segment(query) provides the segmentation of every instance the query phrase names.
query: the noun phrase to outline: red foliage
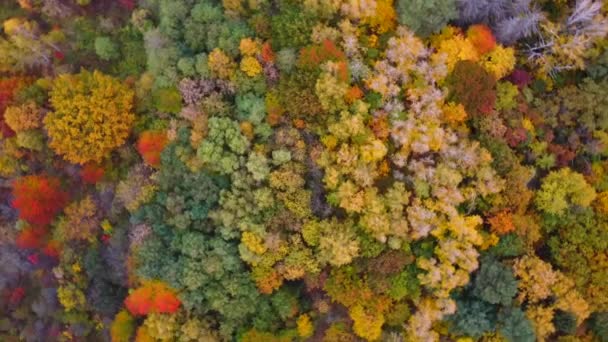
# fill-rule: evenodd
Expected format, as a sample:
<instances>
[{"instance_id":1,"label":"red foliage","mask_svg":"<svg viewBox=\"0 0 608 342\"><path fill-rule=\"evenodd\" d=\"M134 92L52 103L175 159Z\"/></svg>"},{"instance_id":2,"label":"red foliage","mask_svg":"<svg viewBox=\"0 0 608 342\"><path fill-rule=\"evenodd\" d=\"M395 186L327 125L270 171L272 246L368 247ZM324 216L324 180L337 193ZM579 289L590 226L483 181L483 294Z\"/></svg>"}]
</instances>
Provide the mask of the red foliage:
<instances>
[{"instance_id":1,"label":"red foliage","mask_svg":"<svg viewBox=\"0 0 608 342\"><path fill-rule=\"evenodd\" d=\"M9 299L9 303L13 305L18 305L25 296L25 289L22 287L16 287L10 292Z\"/></svg>"},{"instance_id":2,"label":"red foliage","mask_svg":"<svg viewBox=\"0 0 608 342\"><path fill-rule=\"evenodd\" d=\"M54 240L50 240L43 249L42 252L49 257L58 258L60 254L60 246L58 242Z\"/></svg>"},{"instance_id":3,"label":"red foliage","mask_svg":"<svg viewBox=\"0 0 608 342\"><path fill-rule=\"evenodd\" d=\"M25 80L22 78L12 77L14 78L0 79L0 135L7 137L11 137L15 135L15 132L5 123L4 118L4 113L7 106L11 103L16 92L25 85Z\"/></svg>"},{"instance_id":4,"label":"red foliage","mask_svg":"<svg viewBox=\"0 0 608 342\"><path fill-rule=\"evenodd\" d=\"M150 165L156 167L160 166L160 157L161 153L168 142L167 136L165 132L153 131L146 131L141 134L137 143L137 150L142 156L145 162Z\"/></svg>"},{"instance_id":5,"label":"red foliage","mask_svg":"<svg viewBox=\"0 0 608 342\"><path fill-rule=\"evenodd\" d=\"M39 254L37 253L33 253L27 257L28 261L34 265L37 265L39 262Z\"/></svg>"},{"instance_id":6,"label":"red foliage","mask_svg":"<svg viewBox=\"0 0 608 342\"><path fill-rule=\"evenodd\" d=\"M29 227L22 230L17 237L15 242L18 248L23 249L31 249L40 248L43 244L47 229L43 227Z\"/></svg>"},{"instance_id":7,"label":"red foliage","mask_svg":"<svg viewBox=\"0 0 608 342\"><path fill-rule=\"evenodd\" d=\"M481 24L470 26L467 32L467 37L475 47L478 52L482 55L487 53L493 50L496 46L496 40L491 30L488 26Z\"/></svg>"},{"instance_id":8,"label":"red foliage","mask_svg":"<svg viewBox=\"0 0 608 342\"><path fill-rule=\"evenodd\" d=\"M447 80L447 84L450 90L450 100L463 104L468 114L472 116L477 116L491 113L495 106L496 98L496 93L495 88L496 82L495 78L482 67L471 61L464 60L456 63L454 70Z\"/></svg>"},{"instance_id":9,"label":"red foliage","mask_svg":"<svg viewBox=\"0 0 608 342\"><path fill-rule=\"evenodd\" d=\"M54 58L60 61L61 61L65 58L65 54L62 52L57 50L53 52L53 54Z\"/></svg>"},{"instance_id":10,"label":"red foliage","mask_svg":"<svg viewBox=\"0 0 608 342\"><path fill-rule=\"evenodd\" d=\"M124 8L131 11L135 8L135 0L119 0L119 4Z\"/></svg>"},{"instance_id":11,"label":"red foliage","mask_svg":"<svg viewBox=\"0 0 608 342\"><path fill-rule=\"evenodd\" d=\"M174 291L161 281L154 281L152 282L148 282L132 292L129 295L125 300L125 305L131 314L136 315L146 315L149 313L174 313L179 309L181 302Z\"/></svg>"},{"instance_id":12,"label":"red foliage","mask_svg":"<svg viewBox=\"0 0 608 342\"><path fill-rule=\"evenodd\" d=\"M499 235L504 235L509 233L515 230L515 227L513 222L513 218L512 214L508 211L502 211L487 219L490 226L491 231Z\"/></svg>"},{"instance_id":13,"label":"red foliage","mask_svg":"<svg viewBox=\"0 0 608 342\"><path fill-rule=\"evenodd\" d=\"M529 73L522 69L516 69L507 77L507 81L508 80L515 85L517 85L520 90L524 88L530 84L533 80L533 76Z\"/></svg>"},{"instance_id":14,"label":"red foliage","mask_svg":"<svg viewBox=\"0 0 608 342\"><path fill-rule=\"evenodd\" d=\"M548 145L548 151L556 156L557 167L565 167L569 165L572 160L576 157L576 152L569 149L561 145L553 144Z\"/></svg>"},{"instance_id":15,"label":"red foliage","mask_svg":"<svg viewBox=\"0 0 608 342\"><path fill-rule=\"evenodd\" d=\"M268 63L273 62L275 58L275 55L269 42L267 42L262 45L261 56L261 58L263 62Z\"/></svg>"},{"instance_id":16,"label":"red foliage","mask_svg":"<svg viewBox=\"0 0 608 342\"><path fill-rule=\"evenodd\" d=\"M527 132L525 129L520 127L521 128L511 129L507 129L505 136L506 142L507 142L509 146L513 148L526 141L528 137Z\"/></svg>"},{"instance_id":17,"label":"red foliage","mask_svg":"<svg viewBox=\"0 0 608 342\"><path fill-rule=\"evenodd\" d=\"M100 166L93 163L86 163L79 173L83 181L88 184L95 184L103 178L104 174L104 169Z\"/></svg>"},{"instance_id":18,"label":"red foliage","mask_svg":"<svg viewBox=\"0 0 608 342\"><path fill-rule=\"evenodd\" d=\"M322 64L323 62L331 60L336 61L346 61L346 56L332 41L325 39L322 44L305 47L300 50L299 65L306 68L315 68Z\"/></svg>"},{"instance_id":19,"label":"red foliage","mask_svg":"<svg viewBox=\"0 0 608 342\"><path fill-rule=\"evenodd\" d=\"M15 180L12 193L14 198L12 202L12 206L19 211L19 217L31 224L42 226L50 224L55 217L64 207L68 201L68 193L61 190L60 182L57 178L40 175L30 175Z\"/></svg>"}]
</instances>

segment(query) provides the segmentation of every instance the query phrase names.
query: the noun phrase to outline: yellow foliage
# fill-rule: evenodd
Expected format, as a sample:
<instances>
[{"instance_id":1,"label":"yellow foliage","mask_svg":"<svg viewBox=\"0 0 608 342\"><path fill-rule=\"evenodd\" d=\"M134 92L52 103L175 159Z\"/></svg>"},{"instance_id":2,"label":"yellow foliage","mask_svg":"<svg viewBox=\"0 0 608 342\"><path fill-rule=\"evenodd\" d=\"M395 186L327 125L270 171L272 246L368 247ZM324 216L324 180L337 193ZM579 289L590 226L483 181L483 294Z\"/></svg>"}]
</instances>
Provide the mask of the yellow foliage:
<instances>
[{"instance_id":1,"label":"yellow foliage","mask_svg":"<svg viewBox=\"0 0 608 342\"><path fill-rule=\"evenodd\" d=\"M129 342L132 335L134 331L134 327L135 323L134 318L125 310L121 310L115 317L111 325L110 330L111 338L112 342Z\"/></svg>"},{"instance_id":2,"label":"yellow foliage","mask_svg":"<svg viewBox=\"0 0 608 342\"><path fill-rule=\"evenodd\" d=\"M92 241L96 238L95 233L100 227L98 219L96 217L96 206L89 195L82 200L71 204L65 208L65 217L61 218L58 224L55 233L58 237L59 240L67 241L68 240L87 240Z\"/></svg>"},{"instance_id":3,"label":"yellow foliage","mask_svg":"<svg viewBox=\"0 0 608 342\"><path fill-rule=\"evenodd\" d=\"M19 106L13 106L6 108L4 115L6 124L14 131L17 132L40 128L42 123L42 113L35 103L30 102Z\"/></svg>"},{"instance_id":4,"label":"yellow foliage","mask_svg":"<svg viewBox=\"0 0 608 342\"><path fill-rule=\"evenodd\" d=\"M241 61L240 68L246 74L251 77L253 77L261 73L262 71L262 67L256 58L254 57L246 56L248 57L244 57Z\"/></svg>"},{"instance_id":5,"label":"yellow foliage","mask_svg":"<svg viewBox=\"0 0 608 342\"><path fill-rule=\"evenodd\" d=\"M605 191L598 194L594 203L594 207L599 213L604 214L608 214L608 191Z\"/></svg>"},{"instance_id":6,"label":"yellow foliage","mask_svg":"<svg viewBox=\"0 0 608 342\"><path fill-rule=\"evenodd\" d=\"M259 43L254 40L250 38L245 38L240 41L240 43L239 48L242 55L248 56L252 56L260 52L260 47Z\"/></svg>"},{"instance_id":7,"label":"yellow foliage","mask_svg":"<svg viewBox=\"0 0 608 342\"><path fill-rule=\"evenodd\" d=\"M382 330L382 326L384 323L384 315L380 313L376 315L366 313L362 305L358 304L352 308L349 312L350 316L353 321L353 329L356 334L360 337L368 341L375 341L379 339L381 335Z\"/></svg>"},{"instance_id":8,"label":"yellow foliage","mask_svg":"<svg viewBox=\"0 0 608 342\"><path fill-rule=\"evenodd\" d=\"M257 234L247 231L242 234L241 241L250 251L256 254L260 255L266 252L267 248L263 244L262 240Z\"/></svg>"},{"instance_id":9,"label":"yellow foliage","mask_svg":"<svg viewBox=\"0 0 608 342\"><path fill-rule=\"evenodd\" d=\"M467 114L463 105L459 103L451 102L447 102L443 107L443 117L446 122L450 124L455 124L460 123L465 121L467 117Z\"/></svg>"},{"instance_id":10,"label":"yellow foliage","mask_svg":"<svg viewBox=\"0 0 608 342\"><path fill-rule=\"evenodd\" d=\"M540 306L534 306L526 309L526 315L530 320L533 324L536 335L538 341L544 341L550 335L555 332L555 328L552 322L554 314L553 309Z\"/></svg>"},{"instance_id":11,"label":"yellow foliage","mask_svg":"<svg viewBox=\"0 0 608 342\"><path fill-rule=\"evenodd\" d=\"M31 31L35 29L35 22L31 21L27 21L25 18L19 17L14 17L8 19L4 21L3 26L4 32L8 35L12 35L21 28L25 29L27 31Z\"/></svg>"},{"instance_id":12,"label":"yellow foliage","mask_svg":"<svg viewBox=\"0 0 608 342\"><path fill-rule=\"evenodd\" d=\"M381 34L385 33L394 29L396 25L396 15L395 10L393 4L393 0L376 0L376 9L374 15L366 17L362 20L362 23L367 24L372 28L375 33Z\"/></svg>"},{"instance_id":13,"label":"yellow foliage","mask_svg":"<svg viewBox=\"0 0 608 342\"><path fill-rule=\"evenodd\" d=\"M314 327L308 314L302 314L304 315L300 315L296 323L297 323L297 331L299 336L303 338L306 338L311 336L314 332Z\"/></svg>"},{"instance_id":14,"label":"yellow foliage","mask_svg":"<svg viewBox=\"0 0 608 342\"><path fill-rule=\"evenodd\" d=\"M156 342L156 340L149 334L148 329L144 324L137 329L136 337L135 338L135 342Z\"/></svg>"},{"instance_id":15,"label":"yellow foliage","mask_svg":"<svg viewBox=\"0 0 608 342\"><path fill-rule=\"evenodd\" d=\"M135 116L132 112L132 106L134 94L131 89L116 79L96 71L92 73L85 71L75 75L61 75L55 80L53 88L50 93L50 101L55 111L45 116L44 123L49 135L51 148L70 162L84 164L90 161L101 162L111 151L125 142L129 135Z\"/></svg>"},{"instance_id":16,"label":"yellow foliage","mask_svg":"<svg viewBox=\"0 0 608 342\"><path fill-rule=\"evenodd\" d=\"M446 64L449 72L451 72L458 61L467 60L473 61L475 62L479 60L479 55L474 45L467 39L460 35L455 35L448 39L444 40L438 43L438 48L436 53L431 57L433 61L438 61L443 53L446 57Z\"/></svg>"},{"instance_id":17,"label":"yellow foliage","mask_svg":"<svg viewBox=\"0 0 608 342\"><path fill-rule=\"evenodd\" d=\"M375 139L366 144L362 145L360 148L360 152L363 162L367 163L376 162L382 160L386 155L388 151L387 147L379 139Z\"/></svg>"},{"instance_id":18,"label":"yellow foliage","mask_svg":"<svg viewBox=\"0 0 608 342\"><path fill-rule=\"evenodd\" d=\"M497 80L502 78L509 74L513 69L516 63L515 50L510 47L506 48L501 45L497 45L492 51L486 54L481 58L480 65L490 73L494 75Z\"/></svg>"},{"instance_id":19,"label":"yellow foliage","mask_svg":"<svg viewBox=\"0 0 608 342\"><path fill-rule=\"evenodd\" d=\"M58 287L57 292L57 296L59 303L63 306L66 311L69 311L77 309L82 308L86 305L86 301L84 293L73 284L69 284L67 285Z\"/></svg>"},{"instance_id":20,"label":"yellow foliage","mask_svg":"<svg viewBox=\"0 0 608 342\"><path fill-rule=\"evenodd\" d=\"M228 79L234 72L236 68L235 62L220 49L216 48L208 55L208 64L209 70L216 74L219 78Z\"/></svg>"}]
</instances>

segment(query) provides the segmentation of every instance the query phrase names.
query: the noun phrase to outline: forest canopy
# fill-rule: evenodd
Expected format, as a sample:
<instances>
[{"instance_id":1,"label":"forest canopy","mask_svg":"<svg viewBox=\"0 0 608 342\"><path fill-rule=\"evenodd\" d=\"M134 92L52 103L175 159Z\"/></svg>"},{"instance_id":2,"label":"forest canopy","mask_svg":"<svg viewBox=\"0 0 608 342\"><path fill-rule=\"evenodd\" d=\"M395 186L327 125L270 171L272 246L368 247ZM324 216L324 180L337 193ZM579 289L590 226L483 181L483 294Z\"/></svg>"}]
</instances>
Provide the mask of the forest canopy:
<instances>
[{"instance_id":1,"label":"forest canopy","mask_svg":"<svg viewBox=\"0 0 608 342\"><path fill-rule=\"evenodd\" d=\"M0 341L219 342L321 341L458 342L608 341L608 1L598 0L0 0Z\"/></svg>"}]
</instances>

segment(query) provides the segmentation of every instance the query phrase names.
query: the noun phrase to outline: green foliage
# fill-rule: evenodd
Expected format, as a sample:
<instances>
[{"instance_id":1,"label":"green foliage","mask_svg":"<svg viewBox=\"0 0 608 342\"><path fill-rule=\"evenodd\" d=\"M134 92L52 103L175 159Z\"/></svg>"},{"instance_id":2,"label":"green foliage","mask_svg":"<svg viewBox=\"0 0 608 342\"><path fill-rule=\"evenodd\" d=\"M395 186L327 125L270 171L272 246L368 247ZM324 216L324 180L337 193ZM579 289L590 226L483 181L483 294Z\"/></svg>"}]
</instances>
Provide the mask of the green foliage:
<instances>
[{"instance_id":1,"label":"green foliage","mask_svg":"<svg viewBox=\"0 0 608 342\"><path fill-rule=\"evenodd\" d=\"M390 281L391 282L391 286L388 293L391 298L396 301L402 300L406 298L416 300L420 297L421 293L421 289L419 281L417 277L419 271L415 265L409 265L405 270L392 277Z\"/></svg>"},{"instance_id":2,"label":"green foliage","mask_svg":"<svg viewBox=\"0 0 608 342\"><path fill-rule=\"evenodd\" d=\"M574 281L580 293L594 306L603 310L608 309L608 300L600 294L608 290L608 267L605 262L597 262L600 255L608 249L608 232L605 228L608 224L608 218L604 215L597 215L590 209L570 214L552 222L548 222L546 226L552 233L547 242L553 259L558 266Z\"/></svg>"},{"instance_id":3,"label":"green foliage","mask_svg":"<svg viewBox=\"0 0 608 342\"><path fill-rule=\"evenodd\" d=\"M544 178L540 189L536 194L535 202L537 207L546 213L561 216L565 213L567 209L575 205L587 208L596 197L596 193L592 186L588 185L582 174L573 171L569 168L563 168L558 171L554 171Z\"/></svg>"},{"instance_id":4,"label":"green foliage","mask_svg":"<svg viewBox=\"0 0 608 342\"><path fill-rule=\"evenodd\" d=\"M157 110L163 113L171 113L175 114L179 113L182 107L182 99L180 94L176 87L171 87L169 88L162 88L155 91L153 95L155 106Z\"/></svg>"},{"instance_id":5,"label":"green foliage","mask_svg":"<svg viewBox=\"0 0 608 342\"><path fill-rule=\"evenodd\" d=\"M456 1L452 0L397 0L396 7L398 14L398 19L399 23L408 27L418 35L425 37L440 30L451 20L457 17Z\"/></svg>"},{"instance_id":6,"label":"green foliage","mask_svg":"<svg viewBox=\"0 0 608 342\"><path fill-rule=\"evenodd\" d=\"M208 126L209 130L208 135L200 146L197 151L197 156L205 165L209 170L222 173L228 174L236 170L242 162L242 157L248 149L250 144L246 137L242 134L238 123L228 118L214 117L209 120Z\"/></svg>"},{"instance_id":7,"label":"green foliage","mask_svg":"<svg viewBox=\"0 0 608 342\"><path fill-rule=\"evenodd\" d=\"M522 310L518 308L507 308L498 312L498 330L505 339L510 342L534 342L536 339L535 333L531 322L527 318Z\"/></svg>"},{"instance_id":8,"label":"green foliage","mask_svg":"<svg viewBox=\"0 0 608 342\"><path fill-rule=\"evenodd\" d=\"M517 235L512 233L502 236L499 241L498 244L489 249L490 253L498 257L514 257L522 255L525 251L524 241Z\"/></svg>"},{"instance_id":9,"label":"green foliage","mask_svg":"<svg viewBox=\"0 0 608 342\"><path fill-rule=\"evenodd\" d=\"M508 306L511 302L513 298L517 293L517 282L511 269L500 262L492 258L484 258L481 263L481 267L474 280L472 294L477 297L492 304L501 304Z\"/></svg>"},{"instance_id":10,"label":"green foliage","mask_svg":"<svg viewBox=\"0 0 608 342\"><path fill-rule=\"evenodd\" d=\"M485 333L495 330L496 320L496 307L484 301L471 298L472 299L457 300L457 310L455 314L449 316L448 320L450 323L449 328L452 333L462 336L469 336L474 338L478 338Z\"/></svg>"},{"instance_id":11,"label":"green foliage","mask_svg":"<svg viewBox=\"0 0 608 342\"><path fill-rule=\"evenodd\" d=\"M608 312L599 312L592 315L589 320L589 325L591 330L599 340L599 341L604 342L608 341Z\"/></svg>"},{"instance_id":12,"label":"green foliage","mask_svg":"<svg viewBox=\"0 0 608 342\"><path fill-rule=\"evenodd\" d=\"M117 44L113 42L111 38L102 36L103 37L97 37L94 44L95 46L95 51L98 56L103 60L107 61L116 59L119 55L119 50Z\"/></svg>"},{"instance_id":13,"label":"green foliage","mask_svg":"<svg viewBox=\"0 0 608 342\"><path fill-rule=\"evenodd\" d=\"M575 315L569 312L558 310L555 314L552 321L557 331L566 334L571 335L575 334L578 323L577 324L577 319Z\"/></svg>"},{"instance_id":14,"label":"green foliage","mask_svg":"<svg viewBox=\"0 0 608 342\"><path fill-rule=\"evenodd\" d=\"M273 48L277 51L286 48L298 48L307 45L310 41L310 35L315 24L314 18L309 12L304 11L299 7L292 5L281 6L280 13L271 18L271 24Z\"/></svg>"}]
</instances>

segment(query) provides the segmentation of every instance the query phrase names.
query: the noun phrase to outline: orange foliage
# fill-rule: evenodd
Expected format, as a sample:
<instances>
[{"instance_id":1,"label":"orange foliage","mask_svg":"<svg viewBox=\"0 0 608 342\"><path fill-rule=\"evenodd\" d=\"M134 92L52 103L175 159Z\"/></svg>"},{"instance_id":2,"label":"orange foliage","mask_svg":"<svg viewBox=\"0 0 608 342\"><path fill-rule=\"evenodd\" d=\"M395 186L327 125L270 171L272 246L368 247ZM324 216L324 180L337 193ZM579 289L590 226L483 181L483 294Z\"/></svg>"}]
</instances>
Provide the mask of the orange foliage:
<instances>
[{"instance_id":1,"label":"orange foliage","mask_svg":"<svg viewBox=\"0 0 608 342\"><path fill-rule=\"evenodd\" d=\"M146 131L141 134L137 143L137 150L142 156L145 162L151 166L156 167L160 166L160 157L161 153L168 142L168 138L166 132L152 131Z\"/></svg>"},{"instance_id":2,"label":"orange foliage","mask_svg":"<svg viewBox=\"0 0 608 342\"><path fill-rule=\"evenodd\" d=\"M12 193L14 198L12 202L12 206L19 211L19 217L24 220L35 225L45 225L49 224L68 202L68 194L61 190L59 179L52 177L48 177L41 175L30 175L15 180Z\"/></svg>"},{"instance_id":3,"label":"orange foliage","mask_svg":"<svg viewBox=\"0 0 608 342\"><path fill-rule=\"evenodd\" d=\"M272 272L266 274L262 277L256 277L256 284L261 294L271 294L274 290L279 288L283 283L283 279L279 273L275 270L270 271Z\"/></svg>"},{"instance_id":4,"label":"orange foliage","mask_svg":"<svg viewBox=\"0 0 608 342\"><path fill-rule=\"evenodd\" d=\"M139 288L130 293L128 297L125 300L125 305L131 314L136 315L146 315L149 313L174 313L179 309L181 302L174 290L168 287L165 283L158 281L152 281L145 283Z\"/></svg>"},{"instance_id":5,"label":"orange foliage","mask_svg":"<svg viewBox=\"0 0 608 342\"><path fill-rule=\"evenodd\" d=\"M79 173L83 181L84 182L90 184L95 184L103 178L104 174L104 169L100 166L93 163L86 163Z\"/></svg>"},{"instance_id":6,"label":"orange foliage","mask_svg":"<svg viewBox=\"0 0 608 342\"><path fill-rule=\"evenodd\" d=\"M493 50L496 46L496 41L494 36L491 30L488 26L481 24L470 26L467 32L467 37L472 44L473 44L480 55L485 54Z\"/></svg>"},{"instance_id":7,"label":"orange foliage","mask_svg":"<svg viewBox=\"0 0 608 342\"><path fill-rule=\"evenodd\" d=\"M385 113L375 116L372 120L369 125L374 134L377 139L385 140L389 137L390 133L390 125L388 121L388 115Z\"/></svg>"},{"instance_id":8,"label":"orange foliage","mask_svg":"<svg viewBox=\"0 0 608 342\"><path fill-rule=\"evenodd\" d=\"M11 102L16 92L22 88L27 82L22 78L12 77L14 78L0 79L0 136L9 137L14 136L15 132L5 123L4 118L4 113L6 108Z\"/></svg>"},{"instance_id":9,"label":"orange foliage","mask_svg":"<svg viewBox=\"0 0 608 342\"><path fill-rule=\"evenodd\" d=\"M266 63L273 62L275 58L275 55L269 42L267 42L262 45L261 56L262 60Z\"/></svg>"},{"instance_id":10,"label":"orange foliage","mask_svg":"<svg viewBox=\"0 0 608 342\"><path fill-rule=\"evenodd\" d=\"M60 253L60 246L58 241L52 240L50 240L42 250L44 254L51 257L58 258Z\"/></svg>"},{"instance_id":11,"label":"orange foliage","mask_svg":"<svg viewBox=\"0 0 608 342\"><path fill-rule=\"evenodd\" d=\"M515 227L513 222L513 218L512 214L508 211L502 211L487 220L491 227L491 231L499 235L504 235L509 233L515 230Z\"/></svg>"},{"instance_id":12,"label":"orange foliage","mask_svg":"<svg viewBox=\"0 0 608 342\"><path fill-rule=\"evenodd\" d=\"M300 119L294 119L293 122L294 127L298 128L299 129L304 129L306 126L306 122L304 120Z\"/></svg>"},{"instance_id":13,"label":"orange foliage","mask_svg":"<svg viewBox=\"0 0 608 342\"><path fill-rule=\"evenodd\" d=\"M351 104L355 102L357 100L363 97L363 93L361 89L357 86L352 86L348 91L345 96L345 99L347 103Z\"/></svg>"},{"instance_id":14,"label":"orange foliage","mask_svg":"<svg viewBox=\"0 0 608 342\"><path fill-rule=\"evenodd\" d=\"M25 249L33 249L41 247L44 239L47 232L47 229L43 227L28 227L19 232L15 242L18 248Z\"/></svg>"},{"instance_id":15,"label":"orange foliage","mask_svg":"<svg viewBox=\"0 0 608 342\"><path fill-rule=\"evenodd\" d=\"M344 61L346 58L345 54L330 40L326 39L322 44L305 47L300 50L299 65L306 68L315 68L322 64L323 62L331 60L336 61Z\"/></svg>"},{"instance_id":16,"label":"orange foliage","mask_svg":"<svg viewBox=\"0 0 608 342\"><path fill-rule=\"evenodd\" d=\"M244 121L240 123L240 127L241 131L246 138L251 141L254 137L254 128L252 123L248 121Z\"/></svg>"}]
</instances>

